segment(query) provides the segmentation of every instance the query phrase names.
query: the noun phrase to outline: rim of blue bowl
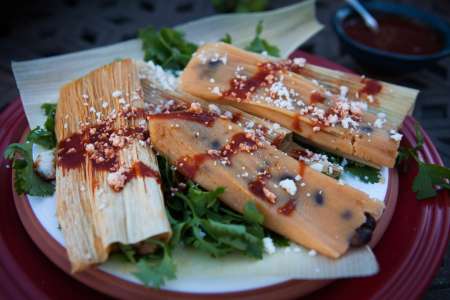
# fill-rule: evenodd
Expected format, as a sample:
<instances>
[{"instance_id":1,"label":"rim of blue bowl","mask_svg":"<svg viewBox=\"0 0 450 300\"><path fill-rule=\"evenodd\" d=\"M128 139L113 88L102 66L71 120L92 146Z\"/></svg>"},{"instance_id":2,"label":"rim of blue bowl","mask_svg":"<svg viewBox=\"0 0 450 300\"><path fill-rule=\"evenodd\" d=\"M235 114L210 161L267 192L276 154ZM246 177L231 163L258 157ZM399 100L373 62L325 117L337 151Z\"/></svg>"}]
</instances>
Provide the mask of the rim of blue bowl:
<instances>
[{"instance_id":1,"label":"rim of blue bowl","mask_svg":"<svg viewBox=\"0 0 450 300\"><path fill-rule=\"evenodd\" d=\"M375 1L371 1L364 4L369 11L375 11L394 14L416 20L427 25L440 32L444 39L444 47L440 50L434 53L425 55L409 55L386 51L371 47L357 41L347 35L342 26L343 23L348 17L356 14L354 10L348 5L343 5L337 9L333 17L332 24L338 36L346 42L366 52L376 55L388 58L412 62L419 62L439 59L450 55L450 24L438 17L426 12L421 11L414 7L408 5Z\"/></svg>"}]
</instances>

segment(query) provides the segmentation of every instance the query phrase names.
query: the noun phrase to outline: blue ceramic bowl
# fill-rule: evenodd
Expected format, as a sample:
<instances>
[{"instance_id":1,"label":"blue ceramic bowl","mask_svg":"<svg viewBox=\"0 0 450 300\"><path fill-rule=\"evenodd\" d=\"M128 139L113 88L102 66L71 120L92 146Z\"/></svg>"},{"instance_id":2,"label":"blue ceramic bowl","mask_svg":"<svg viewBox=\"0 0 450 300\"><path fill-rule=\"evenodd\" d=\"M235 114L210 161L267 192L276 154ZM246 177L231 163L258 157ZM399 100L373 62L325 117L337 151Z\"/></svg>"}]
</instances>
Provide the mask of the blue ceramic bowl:
<instances>
[{"instance_id":1,"label":"blue ceramic bowl","mask_svg":"<svg viewBox=\"0 0 450 300\"><path fill-rule=\"evenodd\" d=\"M360 64L376 71L380 71L384 73L394 73L398 74L417 70L424 67L428 64L450 55L450 25L442 19L407 5L373 1L364 4L368 11L394 14L419 21L429 26L442 33L444 41L444 47L440 51L427 55L408 55L385 51L370 47L355 40L348 36L344 30L342 25L345 20L356 13L350 6L346 5L339 8L333 17L332 24L345 50Z\"/></svg>"}]
</instances>

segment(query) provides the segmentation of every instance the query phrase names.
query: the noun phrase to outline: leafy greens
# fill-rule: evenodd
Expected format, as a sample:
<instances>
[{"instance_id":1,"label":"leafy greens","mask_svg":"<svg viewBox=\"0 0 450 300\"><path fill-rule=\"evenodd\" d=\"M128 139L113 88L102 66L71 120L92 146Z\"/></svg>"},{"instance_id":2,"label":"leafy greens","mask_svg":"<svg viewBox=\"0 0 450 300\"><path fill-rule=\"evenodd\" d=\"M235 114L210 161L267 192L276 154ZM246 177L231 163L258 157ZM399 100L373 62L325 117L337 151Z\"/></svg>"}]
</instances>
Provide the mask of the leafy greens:
<instances>
[{"instance_id":1,"label":"leafy greens","mask_svg":"<svg viewBox=\"0 0 450 300\"><path fill-rule=\"evenodd\" d=\"M212 4L217 11L225 13L236 12L242 13L245 12L255 12L264 11L268 7L269 1L267 0L211 0Z\"/></svg>"},{"instance_id":2,"label":"leafy greens","mask_svg":"<svg viewBox=\"0 0 450 300\"><path fill-rule=\"evenodd\" d=\"M187 41L182 32L169 28L163 28L159 31L150 26L139 31L138 36L142 42L142 48L144 52L144 60L147 61L151 60L163 68L175 71L184 69L187 64L198 47L198 45ZM255 38L251 42L245 49L257 53L266 53L269 55L279 57L279 49L261 37L263 29L263 24L261 20L257 25ZM227 33L220 41L231 44L232 39L231 35Z\"/></svg>"},{"instance_id":3,"label":"leafy greens","mask_svg":"<svg viewBox=\"0 0 450 300\"><path fill-rule=\"evenodd\" d=\"M412 189L416 194L416 199L421 200L433 197L437 195L437 191L436 187L440 187L444 189L450 190L450 186L449 182L450 178L450 169L436 164L431 164L423 162L419 157L419 151L423 149L424 140L421 128L416 123L416 145L413 147L401 147L397 161L397 165L404 163L403 166L407 167L406 161L411 158L415 160L418 165L418 173L414 179Z\"/></svg>"},{"instance_id":4,"label":"leafy greens","mask_svg":"<svg viewBox=\"0 0 450 300\"><path fill-rule=\"evenodd\" d=\"M18 143L10 144L5 150L4 155L6 159L12 160L12 167L15 171L14 182L15 190L20 195L25 193L34 196L48 196L53 194L55 188L53 183L46 181L36 174L33 168L33 160L32 151L33 143L38 144L46 148L54 148L56 145L56 137L54 131L56 104L45 103L41 107L47 117L43 128L38 127L30 131L26 138L26 142L22 144Z\"/></svg>"},{"instance_id":5,"label":"leafy greens","mask_svg":"<svg viewBox=\"0 0 450 300\"><path fill-rule=\"evenodd\" d=\"M151 60L165 69L178 70L182 70L187 64L191 58L192 54L196 51L197 45L186 41L182 32L169 28L163 28L159 31L152 27L147 27L139 31L138 35L142 42L142 48L144 51L144 60L147 61Z\"/></svg>"},{"instance_id":6,"label":"leafy greens","mask_svg":"<svg viewBox=\"0 0 450 300\"><path fill-rule=\"evenodd\" d=\"M263 29L263 22L259 21L256 27L256 33L255 37L245 49L252 52L259 53L265 53L271 56L278 57L280 56L279 48L276 46L271 44L266 40L261 38L261 36Z\"/></svg>"}]
</instances>

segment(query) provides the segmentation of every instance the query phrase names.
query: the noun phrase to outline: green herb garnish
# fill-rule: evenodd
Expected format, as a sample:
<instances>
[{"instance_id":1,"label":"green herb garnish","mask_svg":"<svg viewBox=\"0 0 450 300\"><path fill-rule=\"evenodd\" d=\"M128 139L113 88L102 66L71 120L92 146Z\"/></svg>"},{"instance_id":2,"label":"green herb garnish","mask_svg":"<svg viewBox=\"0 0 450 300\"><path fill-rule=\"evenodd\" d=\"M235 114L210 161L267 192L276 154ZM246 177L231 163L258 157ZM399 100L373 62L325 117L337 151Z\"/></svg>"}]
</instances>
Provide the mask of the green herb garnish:
<instances>
[{"instance_id":1,"label":"green herb garnish","mask_svg":"<svg viewBox=\"0 0 450 300\"><path fill-rule=\"evenodd\" d=\"M261 38L261 34L263 30L263 21L259 21L256 27L256 35L255 37L247 47L245 47L246 50L258 53L266 53L271 56L278 57L280 56L279 49L279 48L274 45L272 45L266 40Z\"/></svg>"},{"instance_id":2,"label":"green herb garnish","mask_svg":"<svg viewBox=\"0 0 450 300\"><path fill-rule=\"evenodd\" d=\"M224 188L218 188L214 191L208 192L203 191L190 182L187 193L178 193L170 201L182 201L183 216L179 219L173 216L181 211L172 212L172 225L179 228L179 239L186 245L191 245L202 250L207 252L213 256L218 257L233 252L239 252L257 258L261 258L263 250L262 238L264 237L264 231L262 226L263 218L252 202L246 203L243 216L239 215L225 207L218 201L218 197L224 192Z\"/></svg>"},{"instance_id":3,"label":"green herb garnish","mask_svg":"<svg viewBox=\"0 0 450 300\"><path fill-rule=\"evenodd\" d=\"M424 141L422 131L417 123L415 127L416 135L416 145L413 147L404 147L400 148L397 164L405 163L407 159L411 158L415 160L418 165L418 173L414 179L412 189L416 194L416 199L421 200L433 197L437 195L437 191L436 187L440 187L444 189L450 190L450 186L449 182L450 178L450 169L436 164L429 164L420 160L418 152L423 149ZM404 164L404 168L408 165Z\"/></svg>"},{"instance_id":4,"label":"green herb garnish","mask_svg":"<svg viewBox=\"0 0 450 300\"><path fill-rule=\"evenodd\" d=\"M226 33L224 37L221 39L220 40L220 41L228 44L232 44L232 38L230 34L228 33Z\"/></svg>"},{"instance_id":5,"label":"green herb garnish","mask_svg":"<svg viewBox=\"0 0 450 300\"><path fill-rule=\"evenodd\" d=\"M380 170L377 169L372 167L368 166L355 162L348 162L346 166L345 165L344 170L357 177L362 181L365 183L376 183L380 181Z\"/></svg>"},{"instance_id":6,"label":"green herb garnish","mask_svg":"<svg viewBox=\"0 0 450 300\"><path fill-rule=\"evenodd\" d=\"M55 124L56 104L44 103L41 107L47 117L43 128L39 126L30 131L26 139L28 141L35 144L38 144L48 149L54 148L56 145Z\"/></svg>"},{"instance_id":7,"label":"green herb garnish","mask_svg":"<svg viewBox=\"0 0 450 300\"><path fill-rule=\"evenodd\" d=\"M54 131L55 122L56 104L45 103L41 107L47 117L43 128L38 127L30 131L26 138L26 142L22 144L18 143L10 144L5 150L4 155L6 159L12 160L12 167L15 171L14 181L15 191L20 195L25 194L25 193L34 196L48 196L53 194L55 188L53 183L46 181L37 175L33 168L33 160L32 149L33 143L38 144L46 148L54 148L56 145L56 137Z\"/></svg>"},{"instance_id":8,"label":"green herb garnish","mask_svg":"<svg viewBox=\"0 0 450 300\"><path fill-rule=\"evenodd\" d=\"M142 48L144 51L144 60L147 61L151 60L165 69L178 70L182 70L187 64L191 58L192 54L196 51L197 45L186 41L182 33L176 30L169 28L163 28L159 31L151 27L140 30L138 35L142 42Z\"/></svg>"},{"instance_id":9,"label":"green herb garnish","mask_svg":"<svg viewBox=\"0 0 450 300\"><path fill-rule=\"evenodd\" d=\"M171 249L167 244L155 239L148 239L144 242L158 246L158 249L153 253L145 255L138 255L135 251L132 246L126 245L120 245L120 249L127 259L130 262L136 265L137 271L133 272L136 277L147 286L151 286L159 289L164 284L166 280L173 279L176 277L176 267L171 255Z\"/></svg>"},{"instance_id":10,"label":"green herb garnish","mask_svg":"<svg viewBox=\"0 0 450 300\"><path fill-rule=\"evenodd\" d=\"M45 196L52 195L55 189L53 184L44 180L35 173L33 168L32 147L32 143L28 142L21 144L17 143L11 144L7 147L4 153L6 159L13 160L12 167L15 171L14 182L15 189L17 194L21 195L25 193L34 196ZM18 154L21 158L17 157Z\"/></svg>"},{"instance_id":11,"label":"green herb garnish","mask_svg":"<svg viewBox=\"0 0 450 300\"><path fill-rule=\"evenodd\" d=\"M269 1L267 0L211 0L212 4L217 11L226 13L235 12L255 12L264 11L268 7Z\"/></svg>"}]
</instances>

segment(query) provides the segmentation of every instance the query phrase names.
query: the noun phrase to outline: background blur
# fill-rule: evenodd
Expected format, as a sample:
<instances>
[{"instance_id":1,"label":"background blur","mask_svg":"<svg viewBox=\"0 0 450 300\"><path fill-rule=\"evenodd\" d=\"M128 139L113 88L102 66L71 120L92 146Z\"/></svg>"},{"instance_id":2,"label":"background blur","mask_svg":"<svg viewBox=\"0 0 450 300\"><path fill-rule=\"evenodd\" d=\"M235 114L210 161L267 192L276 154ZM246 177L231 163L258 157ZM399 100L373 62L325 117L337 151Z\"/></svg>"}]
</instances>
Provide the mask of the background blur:
<instances>
[{"instance_id":1,"label":"background blur","mask_svg":"<svg viewBox=\"0 0 450 300\"><path fill-rule=\"evenodd\" d=\"M150 25L157 27L170 26L217 13L209 0L138 0L132 1L106 0L24 1L15 1L3 1L0 5L0 109L19 95L17 91L10 67L11 60L25 60L62 54L114 43L134 38L138 29ZM420 71L401 76L373 75L379 79L412 87L421 90L414 115L432 138L447 166L450 166L450 58L446 58ZM333 13L344 1L325 1L317 0L317 17L327 27L301 47L302 50L316 54L348 67L359 73L367 73L340 49L337 38L329 25ZM450 251L448 251L442 267L423 299L450 299ZM444 18L450 23L450 0L410 1L394 1L413 5ZM271 0L268 9L285 6L297 2L286 0Z\"/></svg>"}]
</instances>

